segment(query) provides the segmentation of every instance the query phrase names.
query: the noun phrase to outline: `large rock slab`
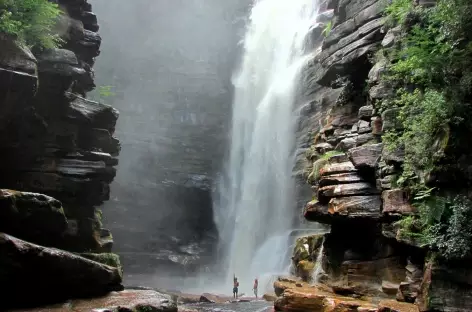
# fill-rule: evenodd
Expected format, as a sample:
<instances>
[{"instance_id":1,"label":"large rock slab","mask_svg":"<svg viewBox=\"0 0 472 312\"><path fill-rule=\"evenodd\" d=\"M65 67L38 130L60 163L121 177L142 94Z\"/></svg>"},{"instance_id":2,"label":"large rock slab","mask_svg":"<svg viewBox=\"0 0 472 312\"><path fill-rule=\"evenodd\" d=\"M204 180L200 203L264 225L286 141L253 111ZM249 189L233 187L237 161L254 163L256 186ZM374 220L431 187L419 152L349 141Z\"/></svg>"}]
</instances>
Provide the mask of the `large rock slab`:
<instances>
[{"instance_id":1,"label":"large rock slab","mask_svg":"<svg viewBox=\"0 0 472 312\"><path fill-rule=\"evenodd\" d=\"M70 103L68 113L68 117L80 124L88 126L92 128L100 128L108 130L113 134L115 127L119 114L117 110L110 106L105 104L99 103L82 98L83 97L76 96L74 100Z\"/></svg>"},{"instance_id":2,"label":"large rock slab","mask_svg":"<svg viewBox=\"0 0 472 312\"><path fill-rule=\"evenodd\" d=\"M379 143L380 144L365 145L358 147L350 149L347 153L350 160L356 168L361 169L375 169L375 168L381 157L383 144Z\"/></svg>"},{"instance_id":3,"label":"large rock slab","mask_svg":"<svg viewBox=\"0 0 472 312\"><path fill-rule=\"evenodd\" d=\"M349 172L347 173L343 173L328 175L322 176L319 182L319 186L322 187L331 185L344 184L350 183L365 182L364 178L357 173L353 172Z\"/></svg>"},{"instance_id":4,"label":"large rock slab","mask_svg":"<svg viewBox=\"0 0 472 312\"><path fill-rule=\"evenodd\" d=\"M61 235L66 231L68 224L61 202L51 197L42 194L16 191L12 190L0 189L0 231L25 239L50 246L54 246L57 241L61 239Z\"/></svg>"},{"instance_id":5,"label":"large rock slab","mask_svg":"<svg viewBox=\"0 0 472 312\"><path fill-rule=\"evenodd\" d=\"M344 162L340 163L330 163L322 168L320 170L320 175L322 176L335 174L344 173L356 172L357 171L353 164L350 162Z\"/></svg>"},{"instance_id":6,"label":"large rock slab","mask_svg":"<svg viewBox=\"0 0 472 312\"><path fill-rule=\"evenodd\" d=\"M177 306L175 301L171 295L164 294L151 290L125 290L120 292L112 292L105 296L92 299L76 300L72 300L65 303L46 307L22 310L26 312L102 312L109 311L132 312L140 311L153 312L177 312Z\"/></svg>"},{"instance_id":7,"label":"large rock slab","mask_svg":"<svg viewBox=\"0 0 472 312\"><path fill-rule=\"evenodd\" d=\"M2 292L2 307L13 307L33 305L55 302L66 299L84 296L92 296L103 295L111 291L122 290L122 274L120 269L102 264L62 250L39 246L0 232L0 279L4 285L8 285Z\"/></svg>"},{"instance_id":8,"label":"large rock slab","mask_svg":"<svg viewBox=\"0 0 472 312\"><path fill-rule=\"evenodd\" d=\"M339 198L335 198L331 199L328 206L328 210L330 214L334 215L345 216L349 218L360 218L379 219L381 216L381 204L380 196L350 196L352 197Z\"/></svg>"},{"instance_id":9,"label":"large rock slab","mask_svg":"<svg viewBox=\"0 0 472 312\"><path fill-rule=\"evenodd\" d=\"M405 190L399 189L395 189L382 192L383 208L383 213L388 214L397 214L404 215L415 214L416 210L409 202L408 194Z\"/></svg>"},{"instance_id":10,"label":"large rock slab","mask_svg":"<svg viewBox=\"0 0 472 312\"><path fill-rule=\"evenodd\" d=\"M375 195L373 196L353 196L334 198L331 199L328 204L323 204L319 202L311 202L306 205L304 211L304 216L306 220L330 224L340 221L373 220L378 220L382 217L381 210L381 203L380 196Z\"/></svg>"},{"instance_id":11,"label":"large rock slab","mask_svg":"<svg viewBox=\"0 0 472 312\"><path fill-rule=\"evenodd\" d=\"M351 184L345 184L333 185L320 188L318 192L319 198L324 197L338 197L358 195L374 195L380 192L374 186L369 183L353 183Z\"/></svg>"}]
</instances>

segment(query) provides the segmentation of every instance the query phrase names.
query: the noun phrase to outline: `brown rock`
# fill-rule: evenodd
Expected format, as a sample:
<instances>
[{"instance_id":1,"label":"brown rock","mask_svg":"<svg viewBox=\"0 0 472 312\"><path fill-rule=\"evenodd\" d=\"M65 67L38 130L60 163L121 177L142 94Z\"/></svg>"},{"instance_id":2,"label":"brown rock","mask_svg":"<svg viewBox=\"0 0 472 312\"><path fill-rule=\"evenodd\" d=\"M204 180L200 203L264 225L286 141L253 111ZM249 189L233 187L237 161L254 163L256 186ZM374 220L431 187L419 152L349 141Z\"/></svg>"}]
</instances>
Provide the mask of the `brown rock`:
<instances>
[{"instance_id":1,"label":"brown rock","mask_svg":"<svg viewBox=\"0 0 472 312\"><path fill-rule=\"evenodd\" d=\"M276 294L274 293L267 293L263 295L263 299L269 302L275 302L277 298Z\"/></svg>"},{"instance_id":2,"label":"brown rock","mask_svg":"<svg viewBox=\"0 0 472 312\"><path fill-rule=\"evenodd\" d=\"M381 201L379 196L349 196L351 197L339 198L334 198L330 200L329 205L328 211L330 214L346 216L350 218L366 218L379 219L381 216Z\"/></svg>"},{"instance_id":3,"label":"brown rock","mask_svg":"<svg viewBox=\"0 0 472 312\"><path fill-rule=\"evenodd\" d=\"M41 194L2 189L0 189L0 231L13 235L19 238L29 240L41 244L49 246L57 246L57 242L61 240L61 236L66 230L68 225L61 202L49 196Z\"/></svg>"},{"instance_id":4,"label":"brown rock","mask_svg":"<svg viewBox=\"0 0 472 312\"><path fill-rule=\"evenodd\" d=\"M324 197L336 197L358 195L374 195L380 193L375 187L368 183L353 183L351 184L347 184L333 185L320 188L318 192L319 198Z\"/></svg>"},{"instance_id":5,"label":"brown rock","mask_svg":"<svg viewBox=\"0 0 472 312\"><path fill-rule=\"evenodd\" d=\"M371 118L372 134L376 135L380 135L383 133L382 129L383 125L381 117L378 116Z\"/></svg>"},{"instance_id":6,"label":"brown rock","mask_svg":"<svg viewBox=\"0 0 472 312\"><path fill-rule=\"evenodd\" d=\"M408 201L408 194L404 190L400 189L395 189L382 192L383 208L383 213L390 214L399 214L404 215L415 214L416 210Z\"/></svg>"},{"instance_id":7,"label":"brown rock","mask_svg":"<svg viewBox=\"0 0 472 312\"><path fill-rule=\"evenodd\" d=\"M322 168L321 170L320 168L320 174L321 176L334 174L341 173L355 172L357 171L353 164L349 161L350 162L334 163L330 163Z\"/></svg>"},{"instance_id":8,"label":"brown rock","mask_svg":"<svg viewBox=\"0 0 472 312\"><path fill-rule=\"evenodd\" d=\"M396 295L399 288L399 284L394 283L387 281L382 281L382 290L385 294L390 295Z\"/></svg>"},{"instance_id":9,"label":"brown rock","mask_svg":"<svg viewBox=\"0 0 472 312\"><path fill-rule=\"evenodd\" d=\"M419 312L419 310L417 306L413 304L406 303L402 303L394 300L383 300L379 303L379 307L378 311L381 312Z\"/></svg>"},{"instance_id":10,"label":"brown rock","mask_svg":"<svg viewBox=\"0 0 472 312\"><path fill-rule=\"evenodd\" d=\"M374 169L379 161L382 151L383 144L379 144L365 145L358 147L350 149L347 153L350 160L356 168L363 169Z\"/></svg>"}]
</instances>

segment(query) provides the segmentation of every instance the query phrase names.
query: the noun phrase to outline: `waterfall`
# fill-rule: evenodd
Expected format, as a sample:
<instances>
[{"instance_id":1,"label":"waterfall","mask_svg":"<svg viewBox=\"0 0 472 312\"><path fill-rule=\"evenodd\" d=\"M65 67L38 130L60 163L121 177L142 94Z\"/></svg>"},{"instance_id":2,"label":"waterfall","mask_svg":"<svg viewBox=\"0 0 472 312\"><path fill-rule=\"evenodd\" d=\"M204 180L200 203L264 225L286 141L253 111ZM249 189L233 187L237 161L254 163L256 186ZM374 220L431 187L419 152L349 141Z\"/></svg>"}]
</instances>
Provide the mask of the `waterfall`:
<instances>
[{"instance_id":1,"label":"waterfall","mask_svg":"<svg viewBox=\"0 0 472 312\"><path fill-rule=\"evenodd\" d=\"M215 205L215 221L219 229L221 249L220 259L226 278L225 285L231 290L233 273L239 278L241 291L250 294L253 279L282 273L289 263L290 257L286 253L291 242L288 233L292 227L295 215L301 213L294 208L292 169L294 164L295 125L296 117L294 111L298 85L301 69L308 58L304 48L307 42L307 34L318 12L318 0L256 0L253 6L248 27L244 41L244 53L241 66L233 80L235 91L232 119L231 146L225 168L224 177L217 187L220 200Z\"/></svg>"},{"instance_id":2,"label":"waterfall","mask_svg":"<svg viewBox=\"0 0 472 312\"><path fill-rule=\"evenodd\" d=\"M324 273L323 269L322 268L322 263L324 248L324 244L325 238L324 235L321 244L321 245L319 248L317 257L315 263L315 269L313 273L313 282L314 284L318 284L319 283L319 279L322 273Z\"/></svg>"}]
</instances>

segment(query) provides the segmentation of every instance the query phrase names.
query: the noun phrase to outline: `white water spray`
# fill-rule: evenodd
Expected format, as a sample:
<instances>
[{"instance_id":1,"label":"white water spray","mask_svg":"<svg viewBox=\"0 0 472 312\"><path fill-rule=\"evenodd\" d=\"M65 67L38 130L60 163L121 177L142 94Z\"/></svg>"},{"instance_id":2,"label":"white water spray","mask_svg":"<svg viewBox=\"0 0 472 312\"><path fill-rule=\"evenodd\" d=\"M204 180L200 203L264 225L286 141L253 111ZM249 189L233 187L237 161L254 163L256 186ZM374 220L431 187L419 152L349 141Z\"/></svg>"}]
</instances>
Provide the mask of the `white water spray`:
<instances>
[{"instance_id":1,"label":"white water spray","mask_svg":"<svg viewBox=\"0 0 472 312\"><path fill-rule=\"evenodd\" d=\"M321 244L321 245L319 248L317 257L315 263L315 269L313 273L313 283L315 284L319 284L319 280L321 276L324 272L322 266L322 262L324 250L324 244L325 238L324 235Z\"/></svg>"},{"instance_id":2,"label":"white water spray","mask_svg":"<svg viewBox=\"0 0 472 312\"><path fill-rule=\"evenodd\" d=\"M228 288L232 287L233 273L239 278L241 292L250 293L253 279L257 277L267 279L274 274L281 274L291 259L286 253L289 249L290 240L288 235L295 215L299 213L294 207L292 171L294 161L295 117L293 112L299 78L300 70L308 58L304 51L306 36L318 12L318 0L256 0L252 10L250 23L245 37L243 63L237 76L234 80L235 92L233 107L231 148L224 179L218 187L221 201L217 204L215 220L219 229L221 243L223 247L223 259L227 277L225 282ZM260 281L261 286L266 283Z\"/></svg>"}]
</instances>

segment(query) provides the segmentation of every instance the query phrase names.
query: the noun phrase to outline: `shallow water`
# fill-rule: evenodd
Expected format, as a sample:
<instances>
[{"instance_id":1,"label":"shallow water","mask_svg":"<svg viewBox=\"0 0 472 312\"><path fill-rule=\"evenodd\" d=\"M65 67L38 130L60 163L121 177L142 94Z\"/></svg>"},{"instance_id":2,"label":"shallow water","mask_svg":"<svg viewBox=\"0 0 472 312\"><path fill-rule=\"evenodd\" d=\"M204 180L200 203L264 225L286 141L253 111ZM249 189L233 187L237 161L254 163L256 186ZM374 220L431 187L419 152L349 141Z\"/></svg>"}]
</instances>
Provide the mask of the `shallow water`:
<instances>
[{"instance_id":1,"label":"shallow water","mask_svg":"<svg viewBox=\"0 0 472 312\"><path fill-rule=\"evenodd\" d=\"M200 304L190 304L184 306L190 310L196 310L200 312L268 312L273 310L273 303L261 300L260 301L242 302L228 303L218 304L216 303L212 304L208 303Z\"/></svg>"}]
</instances>

